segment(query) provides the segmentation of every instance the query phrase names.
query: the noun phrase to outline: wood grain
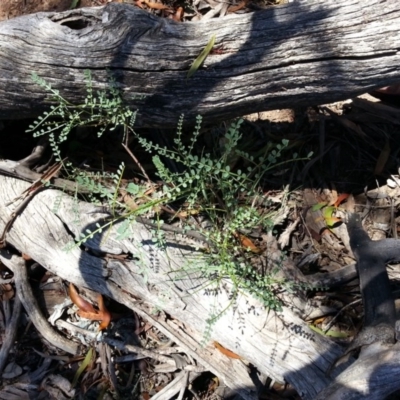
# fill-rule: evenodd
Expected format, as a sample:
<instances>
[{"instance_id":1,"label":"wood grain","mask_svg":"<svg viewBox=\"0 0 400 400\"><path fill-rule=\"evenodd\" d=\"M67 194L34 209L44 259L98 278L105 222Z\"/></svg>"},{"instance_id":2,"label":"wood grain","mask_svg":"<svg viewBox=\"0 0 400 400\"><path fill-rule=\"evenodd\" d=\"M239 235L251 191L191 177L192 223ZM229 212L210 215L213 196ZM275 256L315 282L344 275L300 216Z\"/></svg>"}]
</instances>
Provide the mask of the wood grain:
<instances>
[{"instance_id":1,"label":"wood grain","mask_svg":"<svg viewBox=\"0 0 400 400\"><path fill-rule=\"evenodd\" d=\"M201 114L211 123L259 111L325 103L344 99L400 81L400 69L394 67L400 63L400 30L400 8L396 0L372 0L367 2L360 0L299 1L253 13L229 16L204 22L180 23L160 18L127 4L110 3L105 8L88 8L58 13L40 13L0 22L0 119L19 118L37 115L51 103L50 96L32 82L30 76L33 71L49 82L72 102L81 102L85 96L84 70L89 69L93 73L95 89L106 88L110 72L115 77L126 101L131 107L140 109L137 126L175 127L180 114L185 113L187 122L193 121L196 115ZM215 33L217 54L209 54L203 65L189 80L185 79L190 66ZM144 100L134 100L134 93L147 96Z\"/></svg>"},{"instance_id":2,"label":"wood grain","mask_svg":"<svg viewBox=\"0 0 400 400\"><path fill-rule=\"evenodd\" d=\"M195 250L196 243L189 239L173 235L167 236L167 245L165 251L158 248L148 228L138 223L133 224L131 238L117 241L116 225L110 233L95 236L84 244L86 251L78 247L65 251L66 245L81 233L101 222L105 215L92 205L80 202L57 190L46 189L35 196L24 211L16 220L7 236L7 241L20 251L29 254L33 259L58 276L80 287L86 287L110 297L132 309L185 349L198 363L217 375L231 388L237 390L244 399L257 399L255 388L250 378L248 369L242 361L232 359L219 352L211 343L215 341L257 367L261 374L271 377L281 382L290 382L304 399L313 399L333 378L325 374L332 363L342 352L340 346L311 330L300 317L302 310L297 308L291 297L286 298L282 312L273 312L248 295L241 295L234 307L229 307L231 282L227 279L216 294L201 288L207 283L196 270L196 264L205 262L203 254ZM0 176L0 230L5 224L13 208L3 206L25 189L29 184L10 177ZM227 309L213 326L210 338L205 347L202 343L210 315ZM100 257L105 253L117 254L130 253L133 260L122 261ZM194 271L183 273L182 267L189 263ZM57 210L53 210L61 195L63 200ZM276 253L277 258L274 262L282 264L280 253ZM333 376L344 368L339 368ZM171 317L165 318L164 313Z\"/></svg>"}]
</instances>

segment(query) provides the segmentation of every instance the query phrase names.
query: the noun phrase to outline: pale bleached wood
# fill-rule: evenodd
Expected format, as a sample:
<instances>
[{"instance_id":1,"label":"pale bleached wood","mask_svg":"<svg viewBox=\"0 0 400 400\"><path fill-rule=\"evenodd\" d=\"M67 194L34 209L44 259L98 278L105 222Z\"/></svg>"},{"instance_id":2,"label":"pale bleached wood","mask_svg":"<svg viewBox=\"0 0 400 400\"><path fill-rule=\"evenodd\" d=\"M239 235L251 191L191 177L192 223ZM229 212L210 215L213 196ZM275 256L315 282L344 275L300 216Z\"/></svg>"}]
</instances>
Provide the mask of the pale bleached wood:
<instances>
[{"instance_id":1,"label":"pale bleached wood","mask_svg":"<svg viewBox=\"0 0 400 400\"><path fill-rule=\"evenodd\" d=\"M230 359L215 350L211 343L214 339L253 364L260 372L277 380L290 382L304 399L312 399L333 380L326 372L332 363L342 352L340 347L311 330L296 314L290 303L279 313L267 310L251 296L241 295L234 307L228 307L230 282L226 279L217 295L206 295L200 286L205 283L196 273L175 275L171 274L171 270L179 270L189 263L194 269L196 264L205 262L203 253L197 251L189 239L168 236L166 251L157 248L148 229L137 222L133 225L131 238L120 241L116 240L115 227L112 232L96 237L85 243L88 252L76 247L66 253L65 248L71 241L73 235L77 235L105 217L96 206L79 202L59 191L47 189L35 195L24 212L16 220L6 240L19 250L26 253L46 268L66 280L109 296L133 309L171 337L202 365L217 374L229 387L238 390L244 399L255 399L254 387L249 377L247 368L241 361ZM0 229L4 226L14 206L4 207L6 203L22 192L29 184L10 177L0 176ZM222 311L228 309L215 324L206 347L201 345L208 320L212 312ZM117 254L130 252L134 260L123 263L99 257L100 251ZM181 323L165 320L152 314L156 310L162 310ZM61 198L61 202L56 213L52 209ZM141 271L146 271L146 280Z\"/></svg>"},{"instance_id":2,"label":"pale bleached wood","mask_svg":"<svg viewBox=\"0 0 400 400\"><path fill-rule=\"evenodd\" d=\"M359 359L336 378L332 384L318 395L315 400L381 400L400 388L400 348L399 343L392 346L385 346L377 343L368 347L367 351L361 352Z\"/></svg>"},{"instance_id":3,"label":"pale bleached wood","mask_svg":"<svg viewBox=\"0 0 400 400\"><path fill-rule=\"evenodd\" d=\"M109 80L106 69L111 71L123 92L126 103L139 108L138 125L175 127L180 114L184 112L188 121L193 121L197 114L203 115L209 123L260 111L304 105L321 104L349 98L372 89L400 81L400 52L400 6L397 0L310 0L294 2L252 13L191 23L180 23L160 18L127 4L110 3L104 8L79 9L60 13L40 13L0 22L0 117L5 119L36 115L49 103L49 95L31 81L30 76L33 71L44 78L74 103L82 101L85 91L83 70L92 70L94 89L104 88ZM187 80L186 76L190 66L215 33L216 37L215 47L224 54L209 54L202 68ZM146 100L131 100L134 93L146 95Z\"/></svg>"},{"instance_id":4,"label":"pale bleached wood","mask_svg":"<svg viewBox=\"0 0 400 400\"><path fill-rule=\"evenodd\" d=\"M10 256L4 250L0 250L0 260L5 265L14 273L15 286L17 295L30 317L31 321L39 332L51 345L71 354L77 354L78 350L78 345L74 342L67 339L56 331L51 326L44 316L40 309L37 301L33 294L32 289L29 285L25 262L22 257Z\"/></svg>"}]
</instances>

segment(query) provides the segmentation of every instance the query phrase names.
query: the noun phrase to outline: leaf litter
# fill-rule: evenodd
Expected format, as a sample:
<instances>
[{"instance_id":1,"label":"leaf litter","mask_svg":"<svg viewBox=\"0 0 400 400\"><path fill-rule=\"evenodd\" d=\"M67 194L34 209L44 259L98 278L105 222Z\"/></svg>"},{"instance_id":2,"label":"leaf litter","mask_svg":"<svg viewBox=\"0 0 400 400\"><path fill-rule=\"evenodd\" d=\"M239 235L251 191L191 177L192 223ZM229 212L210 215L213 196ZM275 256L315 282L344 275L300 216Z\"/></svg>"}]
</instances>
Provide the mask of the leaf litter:
<instances>
[{"instance_id":1,"label":"leaf litter","mask_svg":"<svg viewBox=\"0 0 400 400\"><path fill-rule=\"evenodd\" d=\"M292 147L288 157L300 151L314 154L308 162L296 162L288 169L279 169L262 183L265 197L270 199L267 207L275 212L284 199L283 185L290 184L290 194L283 212L275 218L276 252L285 250L305 275L321 272L331 272L352 262L353 258L341 219L349 206L365 214L370 236L384 233L384 237L397 237L398 208L400 204L400 180L395 150L399 131L398 109L390 105L383 106L368 96L347 102L287 112L288 119L281 110L247 116L244 129L252 148L245 150L255 153L262 142L287 137ZM29 315L21 319L19 330L22 339L14 344L12 353L3 369L3 384L0 394L0 399L10 396L37 398L47 398L75 398L76 390L88 397L118 392L122 396L134 393L137 399L150 398L168 386L177 372L151 373L163 360L150 353L136 354L130 351L124 354L105 344L84 342L81 357L67 356L43 342L29 322ZM102 335L105 330L110 337L118 337L139 347L152 348L155 352L165 346L174 347L162 333L131 311L116 304L111 305L111 313L105 308L103 296L92 293L90 302L74 292L72 296L80 311L76 313L66 305L62 307L69 312L60 313L58 317L76 325L76 331L65 332L73 341L86 331ZM339 289L308 293L327 312L313 315L309 320L311 328L340 342L346 341L360 322L362 311L357 287L349 285ZM139 1L133 4L163 17L184 21L198 20L212 13L214 18L233 12L249 12L260 3L248 1L233 2L225 9L213 0L196 0L189 4L168 1L162 2ZM24 9L8 4L6 0L0 6L0 18L8 18L54 6L60 11L77 6L98 6L107 3L101 0L42 2L32 2ZM255 268L260 268L260 261L269 239L262 232L236 232L239 243L252 254ZM50 315L54 300L68 300L64 283L55 289L39 287L37 292L48 299L41 306ZM193 385L197 398L206 399L211 397L219 385L215 377L211 377L199 386ZM13 301L14 293L11 284L2 285L2 333L7 329L7 302ZM214 46L215 37L210 40L189 71L188 78L195 73ZM276 384L264 391L283 398L299 398L296 394ZM109 366L113 364L111 355L121 357L118 373ZM216 343L216 345L225 356L235 358L236 354ZM204 133L205 143L216 133ZM384 197L377 198L377 185ZM380 94L397 95L385 89ZM31 380L30 386L24 383L28 375ZM189 390L186 398L196 398ZM88 320L81 325L77 317ZM57 279L47 276L46 280ZM345 309L347 304L354 305Z\"/></svg>"}]
</instances>

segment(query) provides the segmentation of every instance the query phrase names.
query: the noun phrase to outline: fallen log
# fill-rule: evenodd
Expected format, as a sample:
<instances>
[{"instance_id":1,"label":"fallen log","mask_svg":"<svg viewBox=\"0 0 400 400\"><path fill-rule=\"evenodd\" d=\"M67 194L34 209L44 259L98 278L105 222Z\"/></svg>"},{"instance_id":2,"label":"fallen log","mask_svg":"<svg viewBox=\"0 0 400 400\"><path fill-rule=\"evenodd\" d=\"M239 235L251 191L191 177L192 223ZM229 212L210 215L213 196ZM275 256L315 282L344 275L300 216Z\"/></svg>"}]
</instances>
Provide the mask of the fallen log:
<instances>
[{"instance_id":1,"label":"fallen log","mask_svg":"<svg viewBox=\"0 0 400 400\"><path fill-rule=\"evenodd\" d=\"M338 376L331 385L318 394L315 400L380 400L385 399L399 387L398 382L400 375L400 352L399 343L389 346L377 343L362 350L357 361L350 366L346 371Z\"/></svg>"},{"instance_id":2,"label":"fallen log","mask_svg":"<svg viewBox=\"0 0 400 400\"><path fill-rule=\"evenodd\" d=\"M335 366L335 362L343 353L343 348L310 329L301 317L305 312L305 304L298 295L280 294L284 309L279 312L269 310L249 295L238 296L234 308L231 304L230 282L227 278L216 292L206 291L207 282L196 270L195 265L207 262L205 254L196 250L199 243L190 238L174 234L166 235L166 247L162 250L146 225L136 222L129 238L118 239L118 226L104 234L96 234L81 246L70 247L71 242L104 220L104 209L77 200L56 189L45 189L34 196L7 231L6 240L16 249L28 255L47 269L68 282L99 292L129 307L175 342L197 362L196 373L202 370L211 370L244 399L257 399L256 389L245 364L252 363L263 377L268 376L280 382L290 382L303 399L380 399L398 389L399 353L398 345L380 341L378 336L373 342L354 341L364 347L357 361ZM283 260L272 235L268 245L268 259L296 280L309 285L326 285L355 278L354 265L349 265L344 273L333 273L330 279L319 274L304 277L289 260ZM354 238L351 233L354 229L354 215L349 226L350 238L356 254L363 259L365 251L370 262L372 247L384 258L379 269L383 268L385 260L398 258L397 241L389 239L371 243L357 221ZM4 229L18 204L11 202L30 185L24 181L0 175L0 230ZM29 300L29 289L23 259L3 248L0 252L0 260L14 272L18 294L29 313L37 313L33 300ZM37 316L31 320L49 341L68 352L75 352L78 346L73 342L68 343L56 332L52 332L43 317ZM385 293L377 292L363 293L366 309L366 324L374 325L375 314ZM228 358L212 345L213 340L241 356L242 360ZM10 174L18 175L18 167L10 168L12 162L5 160L0 163L0 168ZM208 337L209 319L220 310L225 310L212 326ZM363 277L360 281L361 289L374 289L367 286ZM359 248L358 236L368 243ZM123 260L117 256L129 254L132 258ZM184 269L184 265L191 262L191 270ZM160 310L158 314L152 313L154 309ZM23 174L25 179L33 179Z\"/></svg>"},{"instance_id":3,"label":"fallen log","mask_svg":"<svg viewBox=\"0 0 400 400\"><path fill-rule=\"evenodd\" d=\"M45 268L69 282L101 293L129 307L179 345L204 368L213 372L245 399L257 399L256 391L247 366L241 361L250 362L264 376L268 376L280 382L290 382L304 399L314 399L317 394L331 383L333 378L344 369L343 365L335 369L331 376L326 373L343 351L339 345L313 331L298 315L302 311L297 309L290 297L282 298L284 304L281 312L270 311L249 295L238 296L235 307L231 306L230 290L231 284L228 279L221 283L220 290L211 293L203 288L206 281L196 271L195 264L206 262L204 253L197 250L198 244L187 238L176 235L167 236L166 249L160 249L150 230L144 225L135 222L129 239L117 240L117 226L105 234L97 234L80 247L74 247L66 252L66 247L83 232L105 218L103 209L79 201L55 189L45 189L34 196L26 207L15 220L6 237L7 243L31 257ZM0 176L0 229L4 229L16 205L5 206L28 187L29 183L10 177ZM16 256L3 249L0 254L1 261L11 269L21 268ZM228 358L212 345L213 340L238 354L243 360ZM271 259L283 267L281 255L271 249ZM209 319L222 310L226 310L212 325L208 337ZM111 255L131 254L133 259L121 261ZM184 265L190 262L193 273L183 269ZM155 309L160 310L156 315L151 311Z\"/></svg>"},{"instance_id":4,"label":"fallen log","mask_svg":"<svg viewBox=\"0 0 400 400\"><path fill-rule=\"evenodd\" d=\"M363 301L364 315L363 327L346 351L347 354L357 349L361 348L360 354L357 360L333 381L331 385L318 394L317 399L347 399L384 399L399 387L397 383L400 372L400 354L399 343L395 343L395 335L396 311L388 274L386 270L386 264L400 261L400 241L395 239L387 239L372 241L362 226L361 217L357 214L350 214L347 226L349 234L351 248L357 260L357 267L361 292Z\"/></svg>"},{"instance_id":5,"label":"fallen log","mask_svg":"<svg viewBox=\"0 0 400 400\"><path fill-rule=\"evenodd\" d=\"M363 346L359 360L335 367L335 362L343 354L343 348L310 329L301 317L306 314L305 303L298 294L279 293L284 308L279 312L269 310L249 295L239 296L233 307L231 300L231 282L226 278L217 291L207 290L207 282L194 266L207 262L205 254L197 250L201 238L185 237L171 233L167 235L165 248L161 249L148 225L140 223L143 218L134 223L130 237L118 240L118 223L109 232L96 234L82 245L69 248L69 244L104 220L106 210L80 201L52 188L37 193L17 216L12 225L8 224L18 206L14 201L30 184L9 176L0 175L0 231L9 226L5 237L8 243L21 252L27 254L51 272L67 281L103 294L129 307L176 343L197 362L196 374L203 370L211 370L244 399L257 399L256 389L246 365L251 362L263 377L269 376L278 381L291 383L303 399L380 399L398 389L400 368L398 343L393 345L373 331L387 316L393 330L394 319L391 305L383 307L391 296L386 282L380 281L385 262L399 258L399 241L388 239L372 243L361 227L359 218L353 215L348 227L353 250L362 269L364 260L371 265L361 273L360 284L365 306L365 326L350 348ZM13 271L18 295L31 317L33 323L48 341L67 352L77 352L77 343L66 341L40 316L29 288L22 258L3 248L0 252L0 260ZM330 286L356 278L354 263L334 273L305 276L287 259L283 259L275 239L270 235L268 242L268 260L296 281L311 286ZM17 177L22 170L23 179L36 180L36 173L29 174L15 162L4 160L0 162L0 170ZM228 358L212 345L214 341L235 352L242 360ZM210 319L221 310L225 310L212 326L209 335ZM373 333L364 341L366 328ZM65 185L59 179L54 182L61 186ZM120 255L130 255L131 259L125 259ZM191 270L184 268L190 262Z\"/></svg>"},{"instance_id":6,"label":"fallen log","mask_svg":"<svg viewBox=\"0 0 400 400\"><path fill-rule=\"evenodd\" d=\"M158 17L129 5L110 3L106 7L72 10L62 13L39 13L0 22L0 119L35 117L51 104L50 94L31 81L30 75L33 71L46 80L74 104L82 102L85 96L84 69L92 72L94 89L105 89L112 73L128 106L139 109L137 125L144 126L175 127L180 114L185 113L187 121L192 121L199 113L210 123L264 110L326 103L352 97L370 90L400 81L400 69L392 67L399 64L400 33L397 28L400 23L400 8L397 1L329 0L325 1L310 0L296 2L252 13L193 23L179 23ZM188 69L215 33L216 39L214 47L201 68L187 80ZM147 96L141 100L133 98L134 93Z\"/></svg>"}]
</instances>

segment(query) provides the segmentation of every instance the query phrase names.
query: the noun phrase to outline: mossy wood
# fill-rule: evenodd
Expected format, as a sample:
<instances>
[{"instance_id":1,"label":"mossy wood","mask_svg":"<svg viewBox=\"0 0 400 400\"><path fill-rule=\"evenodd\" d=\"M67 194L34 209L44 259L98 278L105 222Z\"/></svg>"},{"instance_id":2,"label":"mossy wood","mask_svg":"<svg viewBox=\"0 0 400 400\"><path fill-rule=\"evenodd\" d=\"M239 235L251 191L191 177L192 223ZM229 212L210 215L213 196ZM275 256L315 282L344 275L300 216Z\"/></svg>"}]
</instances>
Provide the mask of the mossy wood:
<instances>
[{"instance_id":1,"label":"mossy wood","mask_svg":"<svg viewBox=\"0 0 400 400\"><path fill-rule=\"evenodd\" d=\"M378 348L378 354L367 353L368 364L362 358L345 369L346 365L335 367L330 375L327 371L344 350L330 339L311 330L300 316L304 316L305 300L297 295L281 294L284 305L282 312L267 310L249 295L241 294L233 307L229 298L231 283L227 280L221 282L219 291L207 290L207 284L196 272L196 266L205 261L206 254L195 250L200 244L179 236L166 236L166 249L159 249L149 229L138 223L133 224L131 239L117 240L118 225L111 231L96 235L85 243L84 248L76 247L67 252L65 248L73 239L86 232L107 217L103 209L90 204L79 202L66 194L53 189L45 189L34 196L24 211L18 217L7 235L7 242L20 252L28 254L45 268L69 282L81 287L86 287L110 297L132 309L177 343L204 368L213 372L245 399L258 399L247 365L240 360L228 358L212 345L215 340L256 367L261 374L261 380L267 376L291 383L304 399L315 399L318 392L325 391L324 400L336 398L336 393L344 393L345 399L365 397L346 397L353 393L359 394L367 390L370 396L377 399L399 387L400 353L396 345L390 348ZM13 211L14 205L5 206L28 187L29 183L9 177L0 176L0 229L3 229ZM283 261L272 240L269 256L282 269L295 270L289 260ZM205 345L201 345L212 313L226 310L213 326ZM0 260L13 269L13 255L6 250L0 250ZM117 255L130 254L132 258L122 262L111 257ZM372 381L378 381L383 384L371 386ZM189 274L188 263L194 271Z\"/></svg>"},{"instance_id":2,"label":"mossy wood","mask_svg":"<svg viewBox=\"0 0 400 400\"><path fill-rule=\"evenodd\" d=\"M62 13L40 13L0 22L0 118L7 119L38 115L49 102L49 95L31 81L32 71L48 81L75 105L85 97L84 69L92 70L95 88L104 88L109 81L109 73L113 74L122 89L126 102L139 110L138 125L174 127L180 114L185 113L188 121L192 121L199 113L210 123L259 111L304 105L315 105L348 98L370 90L400 81L400 30L400 6L398 1L312 0L295 2L252 13L193 23L179 23L158 17L127 4L110 3L106 7L72 10ZM203 64L190 79L186 79L191 65L203 50L212 36L216 35L215 45ZM146 100L138 101L132 98L134 93L146 95Z\"/></svg>"}]
</instances>

